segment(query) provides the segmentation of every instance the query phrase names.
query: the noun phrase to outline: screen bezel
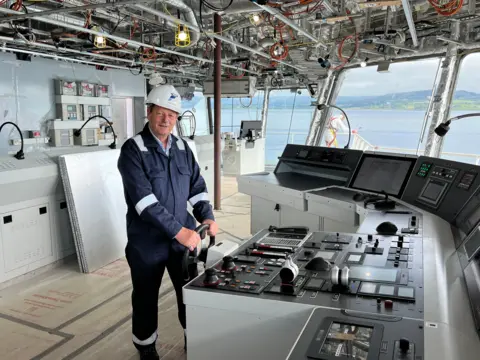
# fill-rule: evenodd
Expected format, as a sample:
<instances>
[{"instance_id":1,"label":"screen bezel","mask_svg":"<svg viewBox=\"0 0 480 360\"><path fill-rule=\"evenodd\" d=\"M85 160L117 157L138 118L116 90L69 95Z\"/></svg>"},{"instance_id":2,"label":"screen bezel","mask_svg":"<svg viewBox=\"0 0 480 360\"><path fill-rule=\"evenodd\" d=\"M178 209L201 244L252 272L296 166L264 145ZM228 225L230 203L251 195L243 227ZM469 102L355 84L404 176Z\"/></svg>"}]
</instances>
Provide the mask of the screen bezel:
<instances>
[{"instance_id":1,"label":"screen bezel","mask_svg":"<svg viewBox=\"0 0 480 360\"><path fill-rule=\"evenodd\" d=\"M387 159L410 162L410 165L404 180L397 195L396 194L386 192L388 195L399 199L403 196L404 191L411 176L417 162L417 157L408 157L391 155L383 154L365 154L364 152L359 163L355 170L354 174L351 179L350 183L348 187L354 189L361 190L372 193L382 194L382 192L363 188L354 186L357 177L364 163L367 158L374 158L387 160Z\"/></svg>"},{"instance_id":2,"label":"screen bezel","mask_svg":"<svg viewBox=\"0 0 480 360\"><path fill-rule=\"evenodd\" d=\"M380 324L363 321L359 321L351 319L347 320L343 318L326 317L320 326L318 326L311 341L306 354L308 358L323 360L352 360L352 358L344 357L329 356L324 354L318 354L328 336L328 331L333 323L337 323L365 327L374 328L370 342L370 350L367 357L367 360L377 360L380 352L382 337L383 339L384 326ZM321 336L318 335L322 332Z\"/></svg>"},{"instance_id":3,"label":"screen bezel","mask_svg":"<svg viewBox=\"0 0 480 360\"><path fill-rule=\"evenodd\" d=\"M421 191L419 197L418 195L418 200L424 203L428 206L430 206L436 209L438 208L441 203L451 184L451 183L439 180L440 179L434 178L429 178L424 186ZM442 186L442 189L439 195L436 200L436 201L431 199L424 196L425 191L426 191L431 183Z\"/></svg>"}]
</instances>

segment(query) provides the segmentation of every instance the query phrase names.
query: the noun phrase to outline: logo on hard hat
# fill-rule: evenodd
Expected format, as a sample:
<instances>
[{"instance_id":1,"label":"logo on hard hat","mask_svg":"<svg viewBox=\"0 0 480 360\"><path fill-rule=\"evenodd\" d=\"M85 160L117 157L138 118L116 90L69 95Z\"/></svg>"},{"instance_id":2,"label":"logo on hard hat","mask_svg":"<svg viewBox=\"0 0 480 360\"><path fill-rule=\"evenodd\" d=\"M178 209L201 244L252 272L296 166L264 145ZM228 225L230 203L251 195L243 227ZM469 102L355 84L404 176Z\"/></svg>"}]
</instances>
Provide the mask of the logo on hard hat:
<instances>
[{"instance_id":1,"label":"logo on hard hat","mask_svg":"<svg viewBox=\"0 0 480 360\"><path fill-rule=\"evenodd\" d=\"M168 100L169 101L171 101L177 98L179 96L173 93L171 93L171 95Z\"/></svg>"}]
</instances>

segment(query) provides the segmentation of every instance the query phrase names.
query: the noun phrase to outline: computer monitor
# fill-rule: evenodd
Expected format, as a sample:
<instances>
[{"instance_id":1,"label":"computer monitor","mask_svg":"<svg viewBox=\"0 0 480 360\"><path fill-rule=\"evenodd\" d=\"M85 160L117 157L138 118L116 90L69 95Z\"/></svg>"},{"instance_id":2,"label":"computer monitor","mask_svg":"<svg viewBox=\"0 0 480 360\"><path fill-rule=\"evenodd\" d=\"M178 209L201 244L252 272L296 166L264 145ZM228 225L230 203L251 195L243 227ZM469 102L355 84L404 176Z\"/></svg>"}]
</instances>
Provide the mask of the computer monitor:
<instances>
[{"instance_id":1,"label":"computer monitor","mask_svg":"<svg viewBox=\"0 0 480 360\"><path fill-rule=\"evenodd\" d=\"M250 121L244 120L246 121L241 121L241 124L239 137L241 138L245 138L248 134L250 130L252 131L252 135L256 136L257 134L261 132L262 128L262 121L254 120L248 120Z\"/></svg>"},{"instance_id":2,"label":"computer monitor","mask_svg":"<svg viewBox=\"0 0 480 360\"><path fill-rule=\"evenodd\" d=\"M375 154L370 154L364 153L360 162L351 181L350 188L362 190L377 193L384 193L397 198L401 197L407 183L416 161L416 157L407 157L391 155Z\"/></svg>"}]
</instances>

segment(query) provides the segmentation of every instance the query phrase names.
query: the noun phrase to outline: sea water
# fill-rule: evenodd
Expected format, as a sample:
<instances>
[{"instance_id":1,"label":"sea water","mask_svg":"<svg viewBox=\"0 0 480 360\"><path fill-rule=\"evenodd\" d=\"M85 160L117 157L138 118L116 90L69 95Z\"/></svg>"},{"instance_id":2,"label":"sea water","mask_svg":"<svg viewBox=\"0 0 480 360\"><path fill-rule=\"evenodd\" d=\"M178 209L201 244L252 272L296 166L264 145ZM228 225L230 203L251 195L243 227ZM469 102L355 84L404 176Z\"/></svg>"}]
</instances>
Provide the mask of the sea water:
<instances>
[{"instance_id":1,"label":"sea water","mask_svg":"<svg viewBox=\"0 0 480 360\"><path fill-rule=\"evenodd\" d=\"M378 147L381 152L385 148L412 149L414 154L417 149L424 150L427 138L429 122L422 142L421 143L422 128L425 115L425 111L391 110L346 110L353 130L372 145ZM287 143L304 144L307 136L314 108L297 108L292 113L292 109L286 108L284 109L269 109L267 123L266 152L266 164L275 164ZM459 120L452 123L444 141L443 152L448 152L480 155L480 117L473 117ZM222 132L232 131L238 134L241 120L261 120L261 108L253 107L247 108L222 109ZM476 159L463 156L455 156L445 155L441 157L464 162L475 163ZM338 146L343 147L347 141L347 136L340 136L338 138ZM450 117L468 112L474 111L452 111ZM396 152L400 150L386 150ZM199 113L199 118L203 115Z\"/></svg>"}]
</instances>

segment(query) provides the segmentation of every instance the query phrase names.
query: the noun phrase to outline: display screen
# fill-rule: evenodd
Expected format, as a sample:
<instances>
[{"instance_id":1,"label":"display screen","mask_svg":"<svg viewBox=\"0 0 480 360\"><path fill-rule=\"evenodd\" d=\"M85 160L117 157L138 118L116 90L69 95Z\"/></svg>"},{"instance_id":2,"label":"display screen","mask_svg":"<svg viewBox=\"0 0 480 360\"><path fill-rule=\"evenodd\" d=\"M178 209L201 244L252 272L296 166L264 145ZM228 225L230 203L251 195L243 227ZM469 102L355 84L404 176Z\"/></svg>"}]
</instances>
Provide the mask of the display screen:
<instances>
[{"instance_id":1,"label":"display screen","mask_svg":"<svg viewBox=\"0 0 480 360\"><path fill-rule=\"evenodd\" d=\"M414 298L414 289L409 287L399 287L398 290L398 296L401 297L410 298Z\"/></svg>"},{"instance_id":2,"label":"display screen","mask_svg":"<svg viewBox=\"0 0 480 360\"><path fill-rule=\"evenodd\" d=\"M330 260L334 257L335 253L334 251L318 251L315 255L315 257L321 257L325 260Z\"/></svg>"},{"instance_id":3,"label":"display screen","mask_svg":"<svg viewBox=\"0 0 480 360\"><path fill-rule=\"evenodd\" d=\"M429 182L422 194L422 197L434 201L432 202L437 202L442 193L443 189L445 188L445 184L443 183L433 182Z\"/></svg>"},{"instance_id":4,"label":"display screen","mask_svg":"<svg viewBox=\"0 0 480 360\"><path fill-rule=\"evenodd\" d=\"M353 264L350 268L349 276L351 279L355 279L364 281L387 282L395 283L396 281L398 270L396 269L390 269L378 268L367 266L355 266Z\"/></svg>"},{"instance_id":5,"label":"display screen","mask_svg":"<svg viewBox=\"0 0 480 360\"><path fill-rule=\"evenodd\" d=\"M465 190L469 190L475 179L477 174L472 172L468 172L464 174L459 183L456 187L461 188Z\"/></svg>"},{"instance_id":6,"label":"display screen","mask_svg":"<svg viewBox=\"0 0 480 360\"><path fill-rule=\"evenodd\" d=\"M394 286L386 285L381 285L379 289L378 294L390 296L393 296L394 294L395 287Z\"/></svg>"},{"instance_id":7,"label":"display screen","mask_svg":"<svg viewBox=\"0 0 480 360\"><path fill-rule=\"evenodd\" d=\"M380 193L384 192L392 196L400 197L414 165L415 159L409 158L391 157L376 155L364 155L364 156L353 178L351 187L362 190Z\"/></svg>"},{"instance_id":8,"label":"display screen","mask_svg":"<svg viewBox=\"0 0 480 360\"><path fill-rule=\"evenodd\" d=\"M320 355L324 355L332 357L338 357L344 359L367 360L371 346L371 341L373 333L373 328L348 324L333 322L330 327L324 342L320 350Z\"/></svg>"},{"instance_id":9,"label":"display screen","mask_svg":"<svg viewBox=\"0 0 480 360\"><path fill-rule=\"evenodd\" d=\"M376 288L377 284L375 283L373 283L363 282L360 291L362 293L369 294L373 294L376 292Z\"/></svg>"},{"instance_id":10,"label":"display screen","mask_svg":"<svg viewBox=\"0 0 480 360\"><path fill-rule=\"evenodd\" d=\"M70 112L76 112L76 106L74 105L68 105L67 107L67 111Z\"/></svg>"},{"instance_id":11,"label":"display screen","mask_svg":"<svg viewBox=\"0 0 480 360\"><path fill-rule=\"evenodd\" d=\"M351 262L359 262L361 260L362 256L363 255L353 254L349 256L348 261Z\"/></svg>"}]
</instances>

